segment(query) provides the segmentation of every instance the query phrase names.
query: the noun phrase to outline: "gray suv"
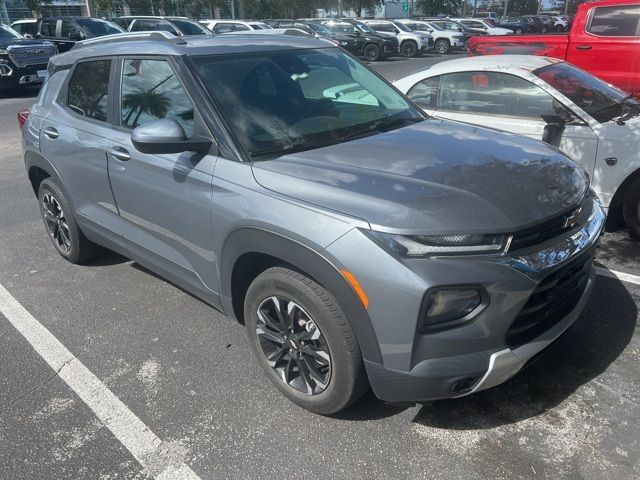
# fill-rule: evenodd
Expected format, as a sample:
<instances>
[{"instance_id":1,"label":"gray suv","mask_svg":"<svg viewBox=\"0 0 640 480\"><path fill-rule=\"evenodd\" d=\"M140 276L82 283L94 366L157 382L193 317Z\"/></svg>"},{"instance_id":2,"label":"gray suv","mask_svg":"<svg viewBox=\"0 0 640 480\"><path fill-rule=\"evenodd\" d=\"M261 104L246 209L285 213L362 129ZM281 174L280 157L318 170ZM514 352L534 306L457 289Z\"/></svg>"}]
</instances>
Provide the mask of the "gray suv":
<instances>
[{"instance_id":1,"label":"gray suv","mask_svg":"<svg viewBox=\"0 0 640 480\"><path fill-rule=\"evenodd\" d=\"M50 61L49 77L23 128L26 167L48 234L58 252L72 263L83 263L107 248L131 258L244 324L261 368L285 396L302 407L323 414L335 413L353 403L369 386L386 402L416 402L456 397L486 389L510 378L563 333L580 315L594 283L592 261L605 216L584 172L557 150L536 141L460 123L425 117L419 108L371 70L330 42L297 36L256 34L181 38L158 32L84 41Z\"/></svg>"}]
</instances>

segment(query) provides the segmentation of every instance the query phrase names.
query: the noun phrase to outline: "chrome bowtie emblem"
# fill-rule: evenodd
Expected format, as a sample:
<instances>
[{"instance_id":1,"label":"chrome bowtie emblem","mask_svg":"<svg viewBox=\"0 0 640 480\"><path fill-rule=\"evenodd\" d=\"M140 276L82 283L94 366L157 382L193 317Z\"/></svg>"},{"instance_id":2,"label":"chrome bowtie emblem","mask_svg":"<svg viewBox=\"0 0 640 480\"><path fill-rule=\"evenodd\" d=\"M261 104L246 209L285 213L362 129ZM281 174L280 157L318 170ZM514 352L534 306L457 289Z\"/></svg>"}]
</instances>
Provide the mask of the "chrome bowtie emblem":
<instances>
[{"instance_id":1,"label":"chrome bowtie emblem","mask_svg":"<svg viewBox=\"0 0 640 480\"><path fill-rule=\"evenodd\" d=\"M577 222L582 208L580 207L569 214L568 216L564 217L563 224L563 228L571 228L576 225Z\"/></svg>"}]
</instances>

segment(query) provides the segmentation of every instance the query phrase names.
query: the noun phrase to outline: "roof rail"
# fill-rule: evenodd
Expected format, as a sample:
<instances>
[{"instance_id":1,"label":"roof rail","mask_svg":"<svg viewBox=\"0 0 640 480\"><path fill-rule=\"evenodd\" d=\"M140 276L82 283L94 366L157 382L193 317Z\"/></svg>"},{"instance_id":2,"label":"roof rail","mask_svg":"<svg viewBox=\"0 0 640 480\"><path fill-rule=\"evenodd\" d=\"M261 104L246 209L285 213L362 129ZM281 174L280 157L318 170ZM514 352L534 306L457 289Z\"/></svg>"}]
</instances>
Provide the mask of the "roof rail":
<instances>
[{"instance_id":1,"label":"roof rail","mask_svg":"<svg viewBox=\"0 0 640 480\"><path fill-rule=\"evenodd\" d=\"M165 31L155 31L151 32L132 32L109 35L93 38L76 42L73 48L76 49L88 46L99 45L113 43L118 43L124 41L131 41L148 40L161 41L171 43L178 45L184 45L188 44L185 40L170 33Z\"/></svg>"}]
</instances>

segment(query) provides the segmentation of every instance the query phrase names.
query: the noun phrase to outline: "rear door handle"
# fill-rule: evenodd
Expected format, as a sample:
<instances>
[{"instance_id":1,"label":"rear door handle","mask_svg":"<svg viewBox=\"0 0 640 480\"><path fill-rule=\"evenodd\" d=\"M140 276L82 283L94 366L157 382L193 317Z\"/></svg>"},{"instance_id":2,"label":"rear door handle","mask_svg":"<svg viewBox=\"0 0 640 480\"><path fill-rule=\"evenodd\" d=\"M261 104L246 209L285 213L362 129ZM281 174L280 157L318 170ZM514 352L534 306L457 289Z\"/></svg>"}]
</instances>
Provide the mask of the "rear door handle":
<instances>
[{"instance_id":1,"label":"rear door handle","mask_svg":"<svg viewBox=\"0 0 640 480\"><path fill-rule=\"evenodd\" d=\"M574 48L576 48L576 50L591 50L592 48L592 46L590 45L578 45Z\"/></svg>"},{"instance_id":2,"label":"rear door handle","mask_svg":"<svg viewBox=\"0 0 640 480\"><path fill-rule=\"evenodd\" d=\"M125 148L121 147L115 147L111 148L110 153L113 157L121 161L127 161L131 158L129 153Z\"/></svg>"},{"instance_id":3,"label":"rear door handle","mask_svg":"<svg viewBox=\"0 0 640 480\"><path fill-rule=\"evenodd\" d=\"M43 131L44 135L51 139L57 139L59 136L58 130L53 127L49 126L50 127L46 127Z\"/></svg>"}]
</instances>

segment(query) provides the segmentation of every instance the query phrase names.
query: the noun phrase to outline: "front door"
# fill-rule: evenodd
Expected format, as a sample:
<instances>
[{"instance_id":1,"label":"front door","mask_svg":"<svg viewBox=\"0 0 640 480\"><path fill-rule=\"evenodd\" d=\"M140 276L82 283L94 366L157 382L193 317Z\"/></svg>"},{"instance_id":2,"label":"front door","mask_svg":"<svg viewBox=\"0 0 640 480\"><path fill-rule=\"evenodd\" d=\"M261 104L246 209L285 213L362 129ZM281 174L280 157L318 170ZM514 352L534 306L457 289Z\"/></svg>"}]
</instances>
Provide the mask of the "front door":
<instances>
[{"instance_id":1,"label":"front door","mask_svg":"<svg viewBox=\"0 0 640 480\"><path fill-rule=\"evenodd\" d=\"M125 221L125 236L132 256L180 285L186 283L201 292L203 296L210 297L214 282L215 262L212 245L212 176L217 156L188 152L160 155L144 154L136 150L131 141L131 131L138 126L160 118L170 117L178 121L190 139L195 129L204 128L191 100L168 60L162 59L125 58L120 60L119 78L120 100L116 109L116 127L106 143L111 183L120 215Z\"/></svg>"}]
</instances>

